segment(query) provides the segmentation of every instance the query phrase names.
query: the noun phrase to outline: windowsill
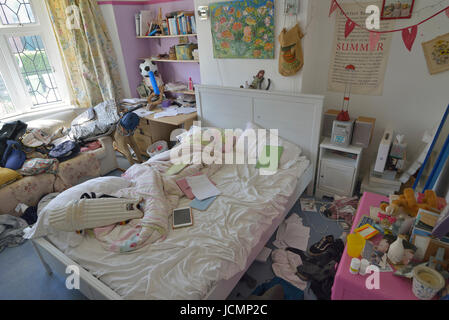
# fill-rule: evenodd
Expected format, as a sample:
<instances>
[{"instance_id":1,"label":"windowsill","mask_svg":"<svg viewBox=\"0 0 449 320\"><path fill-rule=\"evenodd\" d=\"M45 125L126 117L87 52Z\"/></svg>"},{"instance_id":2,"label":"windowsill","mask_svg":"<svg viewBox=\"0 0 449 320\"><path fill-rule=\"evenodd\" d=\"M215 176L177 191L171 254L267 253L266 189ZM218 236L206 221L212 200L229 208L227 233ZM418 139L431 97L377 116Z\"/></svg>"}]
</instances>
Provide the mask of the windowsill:
<instances>
[{"instance_id":1,"label":"windowsill","mask_svg":"<svg viewBox=\"0 0 449 320\"><path fill-rule=\"evenodd\" d=\"M20 120L21 117L30 117L49 114L47 113L52 112L59 112L76 109L79 108L75 106L70 104L66 104L60 103L62 104L55 104L43 107L36 108L32 109L29 111L17 114L4 116L5 117L0 117L0 122L7 122L16 120Z\"/></svg>"}]
</instances>

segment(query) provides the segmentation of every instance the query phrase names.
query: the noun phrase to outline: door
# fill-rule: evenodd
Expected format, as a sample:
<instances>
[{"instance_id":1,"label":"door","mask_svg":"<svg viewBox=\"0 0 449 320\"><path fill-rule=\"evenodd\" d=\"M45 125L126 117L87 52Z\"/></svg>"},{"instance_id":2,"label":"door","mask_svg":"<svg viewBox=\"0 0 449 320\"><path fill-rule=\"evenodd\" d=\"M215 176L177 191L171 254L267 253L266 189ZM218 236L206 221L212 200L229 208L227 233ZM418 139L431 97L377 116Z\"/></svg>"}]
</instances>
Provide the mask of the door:
<instances>
[{"instance_id":1,"label":"door","mask_svg":"<svg viewBox=\"0 0 449 320\"><path fill-rule=\"evenodd\" d=\"M319 188L331 192L336 193L340 195L346 195L351 196L352 190L353 179L355 172L355 168L346 166L329 161L322 160L320 166Z\"/></svg>"}]
</instances>

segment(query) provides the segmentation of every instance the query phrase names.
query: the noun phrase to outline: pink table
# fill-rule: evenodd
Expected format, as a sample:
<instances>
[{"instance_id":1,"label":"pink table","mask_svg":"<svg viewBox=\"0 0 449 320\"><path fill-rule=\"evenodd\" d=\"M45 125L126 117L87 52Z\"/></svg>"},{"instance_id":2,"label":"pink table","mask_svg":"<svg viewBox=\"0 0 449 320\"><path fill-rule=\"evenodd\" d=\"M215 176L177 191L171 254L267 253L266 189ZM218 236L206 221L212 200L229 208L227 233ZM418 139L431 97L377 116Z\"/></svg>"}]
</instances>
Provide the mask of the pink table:
<instances>
[{"instance_id":1,"label":"pink table","mask_svg":"<svg viewBox=\"0 0 449 320\"><path fill-rule=\"evenodd\" d=\"M412 281L408 279L403 278L393 275L393 272L380 272L380 289L369 289L365 286L365 282L369 275L362 276L358 274L354 275L349 272L350 262L352 258L348 256L347 251L346 247L338 267L332 290L332 300L417 300L412 291ZM361 198L355 219L351 231L356 227L362 215L369 215L370 206L379 206L381 201L388 201L387 197L367 192L365 192Z\"/></svg>"}]
</instances>

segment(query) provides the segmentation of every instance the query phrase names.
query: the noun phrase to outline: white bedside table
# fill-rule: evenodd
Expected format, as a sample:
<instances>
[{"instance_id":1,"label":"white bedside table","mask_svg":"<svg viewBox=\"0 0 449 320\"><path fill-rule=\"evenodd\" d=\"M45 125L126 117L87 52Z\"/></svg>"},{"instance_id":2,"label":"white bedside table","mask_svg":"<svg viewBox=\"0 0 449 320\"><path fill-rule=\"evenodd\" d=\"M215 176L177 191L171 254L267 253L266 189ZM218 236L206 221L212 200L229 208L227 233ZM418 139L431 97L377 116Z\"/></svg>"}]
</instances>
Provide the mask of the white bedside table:
<instances>
[{"instance_id":1,"label":"white bedside table","mask_svg":"<svg viewBox=\"0 0 449 320\"><path fill-rule=\"evenodd\" d=\"M350 145L347 147L338 146L331 143L329 138L325 138L320 145L320 149L318 171L316 182L316 196L320 198L324 196L333 196L336 194L342 196L351 196L353 195L357 180L363 148Z\"/></svg>"}]
</instances>

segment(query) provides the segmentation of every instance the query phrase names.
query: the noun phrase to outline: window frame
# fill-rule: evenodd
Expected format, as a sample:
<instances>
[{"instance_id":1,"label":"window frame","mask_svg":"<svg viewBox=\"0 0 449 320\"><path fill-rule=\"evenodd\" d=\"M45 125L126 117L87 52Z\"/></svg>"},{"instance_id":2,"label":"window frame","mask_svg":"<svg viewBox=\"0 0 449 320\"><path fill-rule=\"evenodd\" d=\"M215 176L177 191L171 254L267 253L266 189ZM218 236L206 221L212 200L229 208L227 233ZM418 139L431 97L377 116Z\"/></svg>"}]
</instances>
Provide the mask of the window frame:
<instances>
[{"instance_id":1,"label":"window frame","mask_svg":"<svg viewBox=\"0 0 449 320\"><path fill-rule=\"evenodd\" d=\"M31 112L54 108L67 107L70 103L70 98L68 90L61 57L57 42L46 5L42 0L29 0L35 19L35 23L2 25L0 21L0 59L6 63L0 63L0 71L16 112L7 114L0 114L0 119L12 117ZM52 69L61 101L52 102L39 105L33 105L32 97L29 93L23 77L17 64L11 47L8 41L8 37L14 37L31 36L34 35L40 36L49 62Z\"/></svg>"}]
</instances>

